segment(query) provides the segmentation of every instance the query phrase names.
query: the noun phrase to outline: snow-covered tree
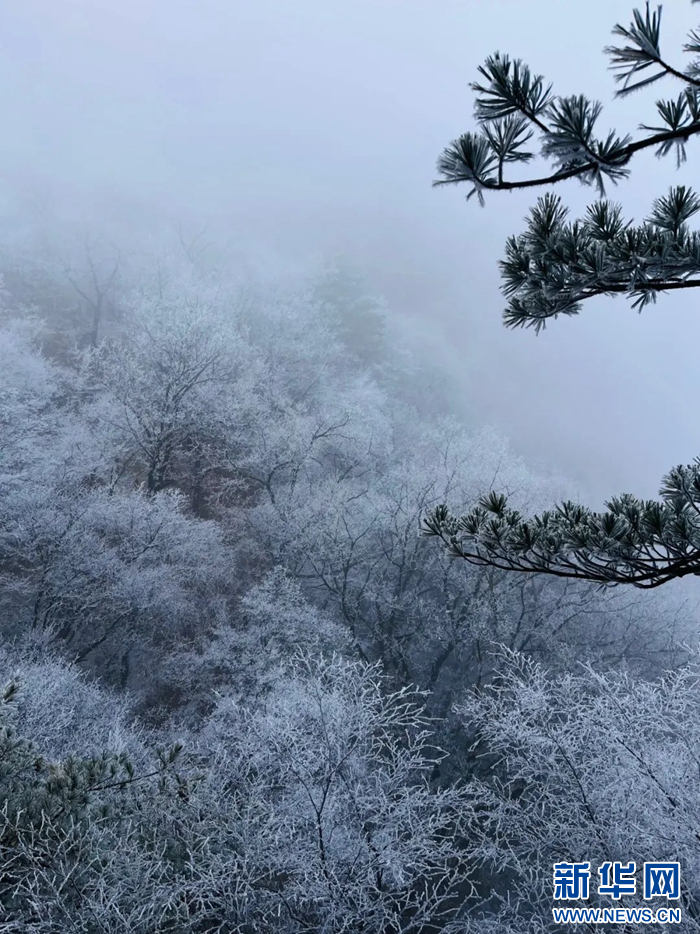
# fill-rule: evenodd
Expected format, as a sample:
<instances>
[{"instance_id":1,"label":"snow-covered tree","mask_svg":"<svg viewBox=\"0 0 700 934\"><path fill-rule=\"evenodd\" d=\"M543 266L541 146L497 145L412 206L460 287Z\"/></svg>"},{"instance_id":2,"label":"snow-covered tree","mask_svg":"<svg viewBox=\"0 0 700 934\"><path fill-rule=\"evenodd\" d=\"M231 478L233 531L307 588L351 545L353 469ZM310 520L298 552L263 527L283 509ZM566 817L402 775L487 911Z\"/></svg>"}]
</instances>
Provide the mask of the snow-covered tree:
<instances>
[{"instance_id":1,"label":"snow-covered tree","mask_svg":"<svg viewBox=\"0 0 700 934\"><path fill-rule=\"evenodd\" d=\"M462 837L469 802L463 790L431 788L428 776L443 753L432 743L431 726L418 698L405 691L388 695L375 668L332 659L326 662L297 659L260 709L249 709L222 695L207 727L190 751L177 742L157 747L148 734L122 724L118 740L125 751L107 748L98 754L83 722L82 700L90 699L85 715L91 722L99 708L106 724L116 722L106 696L101 700L71 672L16 661L0 702L0 908L7 931L39 930L51 934L70 929L144 934L269 931L290 934L312 931L415 934L442 930L461 913L470 890L470 869ZM59 679L66 702L76 704L71 737L64 728L59 746L25 710L43 703L23 698L29 688L41 688L41 675Z\"/></svg>"},{"instance_id":2,"label":"snow-covered tree","mask_svg":"<svg viewBox=\"0 0 700 934\"><path fill-rule=\"evenodd\" d=\"M252 856L258 864L259 916L266 930L286 932L322 931L413 932L438 930L460 913L469 889L469 867L460 840L467 807L465 793L456 789L433 790L428 780L433 767L445 755L432 744L431 723L421 708L421 699L406 691L386 693L377 668L335 658L327 661L298 660L261 709L251 714L223 697L203 737L217 757L216 780L222 782L223 820L228 820L228 797L249 787L255 796L255 808L242 811Z\"/></svg>"},{"instance_id":3,"label":"snow-covered tree","mask_svg":"<svg viewBox=\"0 0 700 934\"><path fill-rule=\"evenodd\" d=\"M598 295L626 294L641 309L661 293L700 286L700 233L691 229L688 222L700 209L700 199L691 189L679 185L654 201L649 217L637 226L625 220L621 206L604 199L604 183L626 179L636 152L653 148L660 157L675 152L679 164L686 159L686 147L700 131L700 33L692 30L683 51L692 57L685 66L672 64L661 50L661 6L653 12L648 2L644 13L635 9L631 25L614 27L619 43L607 49L619 88L616 96L623 97L642 87L669 77L680 84L679 96L657 101L656 125L642 125L639 138L597 129L602 105L581 95L562 97L520 60L501 54L492 55L480 69L481 79L473 85L478 132L467 132L445 150L438 163L439 185L467 183L482 203L487 192L554 185L573 178L598 188L601 199L591 205L583 219L570 223L560 198L547 192L531 212L525 233L508 239L505 258L501 263L506 325L542 329L550 318L578 313L584 301ZM700 461L673 469L664 480L659 501L643 500L628 494L612 498L601 513L568 501L529 520L501 494L490 494L460 517L441 503L423 523L424 534L440 537L450 554L476 564L603 583L629 583L642 588L656 587L673 579L700 573ZM549 163L550 171L527 178L509 177L512 168L535 159L534 137L539 141L539 155Z\"/></svg>"},{"instance_id":4,"label":"snow-covered tree","mask_svg":"<svg viewBox=\"0 0 700 934\"><path fill-rule=\"evenodd\" d=\"M210 412L219 392L232 380L235 367L235 335L226 332L218 309L204 290L189 294L184 290L175 292L173 285L161 296L142 295L134 298L127 330L118 341L104 344L88 358L88 378L93 385L107 389L99 415L116 433L134 461L143 465L143 479L148 492L157 492L172 484L178 458L197 451L202 445Z\"/></svg>"},{"instance_id":5,"label":"snow-covered tree","mask_svg":"<svg viewBox=\"0 0 700 934\"><path fill-rule=\"evenodd\" d=\"M51 633L71 656L87 663L105 677L126 684L138 677L142 684L155 682L151 673L145 676L156 651L220 623L226 614L226 594L231 580L230 555L218 525L189 516L185 497L175 490L152 494L119 482L120 472L114 458L122 451L112 429L94 417L95 405L81 401L80 381L43 358L33 345L34 325L17 322L0 333L0 352L5 380L0 402L3 436L0 445L0 601L3 637L25 639L29 633Z\"/></svg>"},{"instance_id":6,"label":"snow-covered tree","mask_svg":"<svg viewBox=\"0 0 700 934\"><path fill-rule=\"evenodd\" d=\"M47 323L46 341L55 355L70 359L76 346L95 347L104 337L114 333L120 314L120 301L124 286L125 263L119 248L110 241L94 233L64 227L59 235L46 229L7 233L0 242L0 268L5 276L13 307L30 308Z\"/></svg>"},{"instance_id":7,"label":"snow-covered tree","mask_svg":"<svg viewBox=\"0 0 700 934\"><path fill-rule=\"evenodd\" d=\"M397 685L415 683L434 692L430 702L443 714L449 707L452 690L490 678L493 668L490 646L502 643L563 666L580 656L610 664L623 657L642 665L670 650L670 639L658 616L670 617L671 605L611 594L593 593L590 586L542 579L517 579L494 570L470 569L429 552L415 533L422 513L447 497L468 506L498 477L522 504L537 508L561 487L555 479L534 475L509 449L497 432L467 433L451 420L411 431L408 422L395 425L393 441L381 443L373 458L365 447L365 435L352 420L343 429L343 458L340 468L328 461L322 470L315 456L290 481L282 476L273 493L246 511L244 519L263 556L272 556L303 584L306 593L328 615L346 627L358 658L380 660Z\"/></svg>"},{"instance_id":8,"label":"snow-covered tree","mask_svg":"<svg viewBox=\"0 0 700 934\"><path fill-rule=\"evenodd\" d=\"M303 593L300 583L281 565L276 565L257 584L249 585L231 613L213 627L205 630L169 658L164 667L164 680L177 689L181 698L178 715L197 725L201 722L202 715L211 711L221 691L250 708L256 708L279 682L283 668L299 652L314 658L348 657L352 655L347 629L308 600Z\"/></svg>"},{"instance_id":9,"label":"snow-covered tree","mask_svg":"<svg viewBox=\"0 0 700 934\"><path fill-rule=\"evenodd\" d=\"M553 677L518 653L507 653L500 681L478 694L471 694L459 711L474 743L471 767L472 820L470 826L473 859L482 865L490 878L481 912L474 912L464 930L481 934L493 931L521 932L558 930L552 921L553 863L589 862L592 869L589 905L611 906L611 902L597 892L596 871L605 861L637 862L637 897L624 896L618 905L642 905L642 862L681 861L682 882L681 902L685 931L700 931L698 812L700 692L697 667L693 665L657 681L637 680L625 671L602 674L581 666L577 672ZM643 930L642 924L628 926L629 931Z\"/></svg>"},{"instance_id":10,"label":"snow-covered tree","mask_svg":"<svg viewBox=\"0 0 700 934\"><path fill-rule=\"evenodd\" d=\"M145 735L127 724L119 703L98 689L84 684L74 670L58 664L11 659L3 654L0 699L0 917L7 932L39 930L52 934L68 929L130 931L167 931L170 901L178 896L176 859L166 851L176 840L159 839L146 824L144 810L150 804L149 817L158 813L157 805L186 794L187 781L174 771L182 746L148 749ZM47 709L51 700L63 702L59 713ZM13 676L5 681L9 665Z\"/></svg>"}]
</instances>

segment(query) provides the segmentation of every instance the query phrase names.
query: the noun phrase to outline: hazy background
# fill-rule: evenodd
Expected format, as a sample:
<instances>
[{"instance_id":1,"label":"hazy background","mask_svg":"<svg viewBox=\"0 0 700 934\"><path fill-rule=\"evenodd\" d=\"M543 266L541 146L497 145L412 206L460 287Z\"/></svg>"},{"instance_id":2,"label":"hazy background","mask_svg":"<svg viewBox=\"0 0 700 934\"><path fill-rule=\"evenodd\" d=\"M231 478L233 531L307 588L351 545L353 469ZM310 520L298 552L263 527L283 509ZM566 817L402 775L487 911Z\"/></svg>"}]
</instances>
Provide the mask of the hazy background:
<instances>
[{"instance_id":1,"label":"hazy background","mask_svg":"<svg viewBox=\"0 0 700 934\"><path fill-rule=\"evenodd\" d=\"M464 201L461 188L431 190L436 157L451 138L472 127L470 82L486 55L498 49L521 57L565 94L585 92L606 102L605 117L621 131L634 131L639 121L654 122L653 100L673 87L657 85L625 102L610 103L613 85L602 50L616 21L629 22L630 0L529 0L220 0L5 0L0 15L1 188L7 219L84 216L98 228L124 222L210 224L246 252L260 250L282 264L304 266L321 254L342 250L363 267L394 308L445 335L440 363L458 377L459 403L474 424L490 422L504 430L527 458L556 465L597 497L625 489L652 496L665 469L700 453L696 411L700 379L696 366L700 315L693 295L664 297L638 317L622 300L592 303L578 319L557 322L541 336L503 329L497 265L506 235L519 231L534 194L492 195L485 209ZM648 154L636 158L634 178L615 193L638 220L671 182L698 183L696 142L682 172ZM690 3L677 0L664 11L664 47L676 62L685 31L696 24ZM559 190L573 209L581 210L590 193L573 181Z\"/></svg>"}]
</instances>

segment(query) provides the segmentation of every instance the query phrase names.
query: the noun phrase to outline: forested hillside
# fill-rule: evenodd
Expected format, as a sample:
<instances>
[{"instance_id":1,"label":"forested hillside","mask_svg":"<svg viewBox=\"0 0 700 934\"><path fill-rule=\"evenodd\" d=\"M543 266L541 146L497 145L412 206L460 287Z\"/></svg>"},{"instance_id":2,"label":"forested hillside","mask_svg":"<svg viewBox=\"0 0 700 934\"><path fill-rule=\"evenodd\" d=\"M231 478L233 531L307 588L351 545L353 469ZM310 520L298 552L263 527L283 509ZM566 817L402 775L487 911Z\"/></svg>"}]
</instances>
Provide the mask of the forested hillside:
<instances>
[{"instance_id":1,"label":"forested hillside","mask_svg":"<svg viewBox=\"0 0 700 934\"><path fill-rule=\"evenodd\" d=\"M544 508L567 491L565 482L529 470L494 430L463 426L450 407L450 386L401 337L400 310L387 308L357 274L334 262L304 277L279 282L234 276L226 262L177 246L120 254L63 243L62 250L4 246L0 354L0 668L0 930L3 934L271 932L411 934L545 930L550 925L552 862L561 859L683 859L686 930L700 930L697 893L700 689L694 672L695 606L675 592L640 594L453 562L418 534L421 517L442 501L466 511L495 484L528 512Z\"/></svg>"}]
</instances>

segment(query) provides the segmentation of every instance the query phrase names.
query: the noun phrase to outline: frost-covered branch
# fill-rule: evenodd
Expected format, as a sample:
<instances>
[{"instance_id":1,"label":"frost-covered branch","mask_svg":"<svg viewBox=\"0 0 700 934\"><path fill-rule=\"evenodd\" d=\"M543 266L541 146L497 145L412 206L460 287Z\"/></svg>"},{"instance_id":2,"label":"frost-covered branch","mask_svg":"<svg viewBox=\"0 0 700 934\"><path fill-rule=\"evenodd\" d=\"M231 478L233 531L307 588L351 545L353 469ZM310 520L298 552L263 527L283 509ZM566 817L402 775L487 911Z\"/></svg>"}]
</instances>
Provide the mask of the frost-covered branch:
<instances>
[{"instance_id":1,"label":"frost-covered branch","mask_svg":"<svg viewBox=\"0 0 700 934\"><path fill-rule=\"evenodd\" d=\"M440 176L435 185L468 183L471 187L468 198L476 194L482 204L485 192L543 186L574 178L603 192L606 181L618 182L629 175L629 163L637 152L654 147L661 156L676 148L679 160L685 159L685 145L700 129L700 35L691 31L683 51L694 56L685 69L675 67L663 57L660 47L661 6L653 13L648 2L644 14L634 9L632 22L627 28L617 24L612 33L623 42L606 48L619 87L616 96L620 97L669 75L685 85L677 98L656 102L661 126L640 126L647 134L637 139L611 131L599 133L596 126L603 107L583 95L558 97L542 75L535 75L523 61L496 52L478 70L483 80L470 86L476 92L475 117L480 131L466 133L450 143L438 160L437 167ZM538 154L552 166L551 173L524 179L507 179L506 169L517 163L530 163ZM527 145L535 136L539 142L539 153Z\"/></svg>"},{"instance_id":2,"label":"frost-covered branch","mask_svg":"<svg viewBox=\"0 0 700 934\"><path fill-rule=\"evenodd\" d=\"M602 199L590 205L583 219L569 224L566 220L568 212L558 197L550 193L540 198L531 212L525 233L508 238L505 259L500 263L508 305L503 317L507 326L542 329L551 317L577 314L583 302L596 296L624 294L633 299L633 306L640 309L656 299L658 292L700 287L700 233L688 229L687 220L700 210L700 198L684 185L655 200L650 217L637 227L623 219L621 206Z\"/></svg>"},{"instance_id":3,"label":"frost-covered branch","mask_svg":"<svg viewBox=\"0 0 700 934\"><path fill-rule=\"evenodd\" d=\"M572 502L565 502L529 520L517 510L509 507L507 497L493 492L481 498L475 507L460 517L453 516L445 505L438 506L423 521L422 534L440 538L449 554L477 565L490 565L507 570L544 573L564 578L583 579L600 583L627 583L642 588L655 588L673 579L700 573L700 459L693 464L674 468L663 481L660 501L638 499L628 494L611 499L605 512L596 512Z\"/></svg>"},{"instance_id":4,"label":"frost-covered branch","mask_svg":"<svg viewBox=\"0 0 700 934\"><path fill-rule=\"evenodd\" d=\"M660 49L661 6L653 13L648 2L644 14L635 9L630 26L617 25L613 32L622 43L607 48L621 97L668 76L684 83L678 98L657 101L658 126L642 125L649 135L637 140L611 132L600 137L595 130L602 106L582 96L561 98L521 61L495 54L479 69L485 83L471 85L477 94L476 117L482 132L466 134L447 149L437 164L443 178L435 184L469 182L483 204L483 191L554 184L575 176L604 195L604 182L626 179L633 153L653 146L660 157L675 149L678 166L686 157L686 142L700 131L700 33L691 31L683 51L694 57L684 69L670 64ZM508 505L506 497L492 492L463 516L454 516L446 505L435 507L422 523L422 534L441 538L449 554L475 564L602 583L627 583L650 589L676 578L700 573L699 462L672 470L663 482L660 501L646 501L627 494L611 499L601 513L567 501L529 520ZM655 300L660 292L700 288L700 232L690 230L688 222L700 209L700 197L684 185L655 200L650 214L639 226L623 218L621 206L602 198L589 206L583 218L570 223L560 198L547 192L529 214L525 233L508 238L505 257L500 263L507 306L503 318L509 327L532 327L538 333L552 317L577 314L585 301L598 296L624 294L640 309ZM524 146L534 135L540 135L540 153L555 169L549 176L512 182L503 175L506 164L530 162L536 154Z\"/></svg>"}]
</instances>

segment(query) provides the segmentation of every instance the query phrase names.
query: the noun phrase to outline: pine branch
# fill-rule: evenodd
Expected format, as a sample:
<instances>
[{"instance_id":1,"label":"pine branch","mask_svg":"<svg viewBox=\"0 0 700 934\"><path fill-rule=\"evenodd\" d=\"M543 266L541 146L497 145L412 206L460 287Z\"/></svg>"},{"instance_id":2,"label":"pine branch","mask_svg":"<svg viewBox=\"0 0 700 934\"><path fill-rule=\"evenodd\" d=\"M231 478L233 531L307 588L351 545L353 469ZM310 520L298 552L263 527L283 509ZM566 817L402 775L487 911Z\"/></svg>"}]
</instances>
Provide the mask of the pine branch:
<instances>
[{"instance_id":1,"label":"pine branch","mask_svg":"<svg viewBox=\"0 0 700 934\"><path fill-rule=\"evenodd\" d=\"M651 134L636 140L610 132L604 139L594 134L602 106L582 96L560 98L522 63L496 54L479 71L488 84L471 86L478 94L475 111L482 133L468 133L452 143L438 160L439 184L469 183L483 205L484 192L552 185L574 177L603 191L606 179L615 183L629 174L629 164L635 153L652 147L660 157L676 149L677 165L686 159L686 142L700 132L700 32L691 32L683 51L698 56L683 72L667 63L660 51L661 7L652 13L647 2L644 15L635 9L630 27L616 26L614 32L625 44L607 48L621 96L669 76L685 84L678 98L655 103L662 126L640 126ZM584 580L604 585L624 583L650 590L678 577L700 574L700 459L692 465L673 469L663 482L660 501L642 501L628 494L612 499L600 513L568 501L529 520L508 506L506 497L493 492L482 498L470 512L457 518L442 504L422 522L421 533L440 539L450 555L480 566ZM506 326L542 329L551 317L577 314L583 302L595 296L626 294L640 310L661 292L700 287L700 232L688 230L688 220L700 211L700 198L689 188L680 185L654 201L650 216L637 226L623 218L621 206L602 199L590 205L584 217L570 224L560 198L547 192L530 212L525 233L508 238L505 257L500 263L507 306L504 315ZM528 161L535 156L523 148L537 129L540 134L540 153L555 166L551 174L519 181L505 180L502 169L507 162ZM498 124L519 118L518 132L504 133Z\"/></svg>"},{"instance_id":2,"label":"pine branch","mask_svg":"<svg viewBox=\"0 0 700 934\"><path fill-rule=\"evenodd\" d=\"M628 584L645 589L653 589L677 578L700 573L700 462L699 458L693 465L676 467L665 479L660 492L661 501L647 501L625 494L610 501L605 512L595 512L568 501L530 520L508 506L506 496L494 492L483 497L469 513L455 518L444 505L436 507L422 522L421 535L440 538L450 557L461 558L473 564L526 573L540 573L563 578L585 580L602 584Z\"/></svg>"},{"instance_id":3,"label":"pine branch","mask_svg":"<svg viewBox=\"0 0 700 934\"><path fill-rule=\"evenodd\" d=\"M626 28L618 24L613 28L613 34L627 40L628 44L622 47L610 46L604 50L611 58L611 69L617 72L614 79L623 85L615 94L621 98L668 75L700 88L700 81L696 80L692 73L680 71L669 64L663 59L660 49L660 31L662 7L658 6L655 12L651 12L648 1L644 17L637 9L633 10L633 22ZM632 79L653 66L659 69L652 76L647 76L631 84ZM694 52L692 39L694 34L690 33L691 42L684 47L684 51Z\"/></svg>"},{"instance_id":4,"label":"pine branch","mask_svg":"<svg viewBox=\"0 0 700 934\"><path fill-rule=\"evenodd\" d=\"M445 177L433 181L433 188L466 181L471 182L485 190L496 191L508 191L546 186L575 178L580 179L597 171L600 164L599 159L591 159L569 168L534 178L513 181L501 180L487 174L491 167L489 146L484 145L482 158L481 173L474 174L468 157L464 155L468 146L480 146L482 138L476 134L467 133L452 142L443 152L437 163L438 172ZM645 149L666 147L677 142L685 143L692 137L700 134L700 119L678 129L661 131L649 136L631 142L620 148L615 162L609 161L610 166L627 174L626 167L635 154ZM534 158L534 154L528 154L528 160Z\"/></svg>"},{"instance_id":5,"label":"pine branch","mask_svg":"<svg viewBox=\"0 0 700 934\"><path fill-rule=\"evenodd\" d=\"M632 298L634 307L641 308L656 298L657 293L698 287L700 271L700 233L688 231L687 221L700 210L700 197L684 186L678 186L654 202L650 217L638 227L623 220L620 206L607 201L598 201L589 207L583 219L567 224L567 212L559 198L550 193L539 199L529 216L525 233L507 240L505 259L500 262L503 280L502 291L509 301L504 316L506 326L543 328L548 320L562 314L577 314L583 302L599 295L625 294Z\"/></svg>"},{"instance_id":6,"label":"pine branch","mask_svg":"<svg viewBox=\"0 0 700 934\"><path fill-rule=\"evenodd\" d=\"M593 134L602 109L600 104L581 95L565 98L557 97L541 75L534 75L522 61L496 52L478 70L484 81L470 86L476 92L475 117L480 131L466 133L449 143L438 160L436 186L466 182L472 185L468 198L476 194L482 205L485 191L506 191L551 185L577 177L583 184L595 184L603 195L605 181L616 183L629 175L629 163L636 153L653 147L661 157L676 146L679 163L685 159L685 144L700 132L700 56L683 72L664 60L660 51L661 7L653 14L647 2L645 15L635 10L629 27L616 26L612 32L626 41L624 45L606 47L617 82L623 85L615 94L620 97L667 76L682 81L685 89L677 100L656 102L664 126L640 126L650 134L634 140L628 135L619 138L612 131L600 139ZM534 178L505 179L503 170L506 163L531 161L536 154L522 148L538 132L541 156L554 165L554 171ZM691 31L683 51L700 55L700 35ZM645 72L652 67L657 69L650 77Z\"/></svg>"}]
</instances>

